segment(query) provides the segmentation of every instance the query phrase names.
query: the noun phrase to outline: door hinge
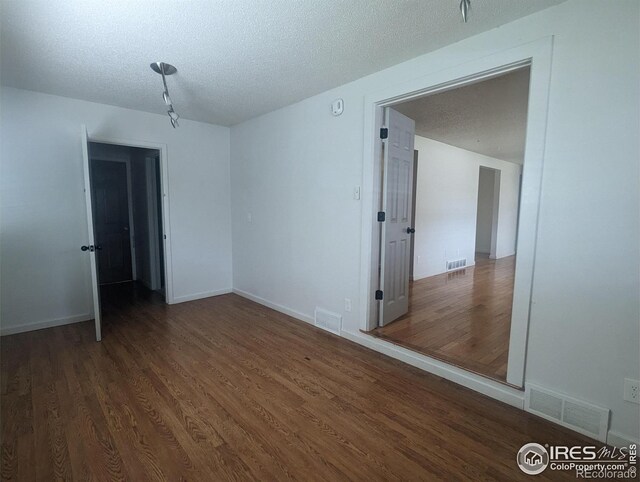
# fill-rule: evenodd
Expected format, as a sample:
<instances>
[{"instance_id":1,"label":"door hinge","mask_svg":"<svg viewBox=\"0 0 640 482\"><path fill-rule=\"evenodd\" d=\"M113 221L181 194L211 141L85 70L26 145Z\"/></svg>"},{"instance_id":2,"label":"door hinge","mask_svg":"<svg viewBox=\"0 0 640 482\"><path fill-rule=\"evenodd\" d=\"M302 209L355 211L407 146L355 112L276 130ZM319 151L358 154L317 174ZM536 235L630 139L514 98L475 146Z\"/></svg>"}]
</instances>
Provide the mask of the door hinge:
<instances>
[{"instance_id":1,"label":"door hinge","mask_svg":"<svg viewBox=\"0 0 640 482\"><path fill-rule=\"evenodd\" d=\"M385 212L381 211L377 213L377 221L380 222L385 222L386 218L386 216Z\"/></svg>"},{"instance_id":2,"label":"door hinge","mask_svg":"<svg viewBox=\"0 0 640 482\"><path fill-rule=\"evenodd\" d=\"M388 128L384 127L380 129L380 139L387 139L388 137Z\"/></svg>"},{"instance_id":3,"label":"door hinge","mask_svg":"<svg viewBox=\"0 0 640 482\"><path fill-rule=\"evenodd\" d=\"M376 290L375 295L375 300L383 300L383 291L381 290Z\"/></svg>"}]
</instances>

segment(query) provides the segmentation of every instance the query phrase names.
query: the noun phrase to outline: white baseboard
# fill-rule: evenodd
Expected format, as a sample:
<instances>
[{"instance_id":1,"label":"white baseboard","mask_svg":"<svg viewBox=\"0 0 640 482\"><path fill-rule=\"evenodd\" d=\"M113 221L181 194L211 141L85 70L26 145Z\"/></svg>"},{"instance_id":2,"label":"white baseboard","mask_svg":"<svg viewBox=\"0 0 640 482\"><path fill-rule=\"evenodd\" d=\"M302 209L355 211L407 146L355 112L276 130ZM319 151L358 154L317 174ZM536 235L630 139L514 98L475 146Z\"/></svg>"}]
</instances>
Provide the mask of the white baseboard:
<instances>
[{"instance_id":1,"label":"white baseboard","mask_svg":"<svg viewBox=\"0 0 640 482\"><path fill-rule=\"evenodd\" d=\"M632 436L613 431L609 431L607 435L607 444L611 446L618 447L628 446L632 444L640 445L640 438L633 438Z\"/></svg>"},{"instance_id":2,"label":"white baseboard","mask_svg":"<svg viewBox=\"0 0 640 482\"><path fill-rule=\"evenodd\" d=\"M279 304L273 303L265 299L245 291L234 288L233 293L262 305L270 308L299 320L314 325L314 318L310 316L291 309Z\"/></svg>"},{"instance_id":3,"label":"white baseboard","mask_svg":"<svg viewBox=\"0 0 640 482\"><path fill-rule=\"evenodd\" d=\"M58 319L41 321L26 323L21 325L9 326L4 326L0 327L0 336L4 336L43 329L92 320L94 315L91 313L82 314Z\"/></svg>"},{"instance_id":4,"label":"white baseboard","mask_svg":"<svg viewBox=\"0 0 640 482\"><path fill-rule=\"evenodd\" d=\"M220 290L216 290L203 292L187 295L176 297L174 297L171 304L175 304L202 299L210 297L222 295L231 293L233 291L230 289L224 289Z\"/></svg>"},{"instance_id":5,"label":"white baseboard","mask_svg":"<svg viewBox=\"0 0 640 482\"><path fill-rule=\"evenodd\" d=\"M341 336L361 345L399 360L442 378L446 379L465 387L520 409L524 409L524 392L492 380L445 363L430 357L420 354L383 340L360 332L356 333L342 330Z\"/></svg>"},{"instance_id":6,"label":"white baseboard","mask_svg":"<svg viewBox=\"0 0 640 482\"><path fill-rule=\"evenodd\" d=\"M415 273L414 271L413 280L411 281L416 281L427 278L431 276L435 276L436 275L423 274Z\"/></svg>"}]
</instances>

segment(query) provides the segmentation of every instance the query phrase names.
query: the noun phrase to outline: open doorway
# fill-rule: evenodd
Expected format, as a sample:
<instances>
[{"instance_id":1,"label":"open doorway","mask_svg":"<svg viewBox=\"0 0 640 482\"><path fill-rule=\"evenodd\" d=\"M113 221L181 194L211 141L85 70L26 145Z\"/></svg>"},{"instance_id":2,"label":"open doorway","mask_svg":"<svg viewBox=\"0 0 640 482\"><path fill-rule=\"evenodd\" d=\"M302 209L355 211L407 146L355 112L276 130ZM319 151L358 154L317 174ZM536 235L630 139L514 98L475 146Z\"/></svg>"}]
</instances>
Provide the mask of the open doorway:
<instances>
[{"instance_id":1,"label":"open doorway","mask_svg":"<svg viewBox=\"0 0 640 482\"><path fill-rule=\"evenodd\" d=\"M107 311L119 298L143 295L165 301L165 264L160 155L160 150L94 142L89 142L90 181L97 264L97 274L103 311Z\"/></svg>"},{"instance_id":2,"label":"open doorway","mask_svg":"<svg viewBox=\"0 0 640 482\"><path fill-rule=\"evenodd\" d=\"M529 95L530 67L524 66L501 75L446 91L390 105L385 112L388 139L384 145L382 215L380 258L381 300L377 327L369 334L501 382L506 382L514 289L521 175L523 171ZM413 159L414 149L417 153L417 163Z\"/></svg>"},{"instance_id":3,"label":"open doorway","mask_svg":"<svg viewBox=\"0 0 640 482\"><path fill-rule=\"evenodd\" d=\"M476 262L480 259L496 259L496 254L498 227L499 201L500 199L500 170L489 168L484 166L480 166L478 180L478 193L476 223L475 256Z\"/></svg>"}]
</instances>

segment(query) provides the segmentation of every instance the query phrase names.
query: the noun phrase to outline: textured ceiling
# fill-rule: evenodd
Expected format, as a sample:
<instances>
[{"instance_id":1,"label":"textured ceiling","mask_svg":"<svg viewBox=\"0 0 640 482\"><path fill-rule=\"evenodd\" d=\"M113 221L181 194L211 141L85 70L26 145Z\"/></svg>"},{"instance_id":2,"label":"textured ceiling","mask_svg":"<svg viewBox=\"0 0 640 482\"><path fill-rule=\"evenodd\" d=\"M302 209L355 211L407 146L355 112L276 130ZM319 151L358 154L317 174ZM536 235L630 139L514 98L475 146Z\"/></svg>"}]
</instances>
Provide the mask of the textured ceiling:
<instances>
[{"instance_id":1,"label":"textured ceiling","mask_svg":"<svg viewBox=\"0 0 640 482\"><path fill-rule=\"evenodd\" d=\"M225 125L231 125L294 102L561 2L563 0L491 0L473 1L469 24L462 24L457 0L115 0L0 0L1 82L5 85L157 113L164 113L160 77L149 69L149 62L164 61L175 65L179 72L168 79L169 89L177 111L185 118Z\"/></svg>"},{"instance_id":2,"label":"textured ceiling","mask_svg":"<svg viewBox=\"0 0 640 482\"><path fill-rule=\"evenodd\" d=\"M393 106L397 110L416 121L416 134L464 149L507 161L522 164L524 159L530 68L525 68L502 76L460 88L429 96Z\"/></svg>"}]
</instances>

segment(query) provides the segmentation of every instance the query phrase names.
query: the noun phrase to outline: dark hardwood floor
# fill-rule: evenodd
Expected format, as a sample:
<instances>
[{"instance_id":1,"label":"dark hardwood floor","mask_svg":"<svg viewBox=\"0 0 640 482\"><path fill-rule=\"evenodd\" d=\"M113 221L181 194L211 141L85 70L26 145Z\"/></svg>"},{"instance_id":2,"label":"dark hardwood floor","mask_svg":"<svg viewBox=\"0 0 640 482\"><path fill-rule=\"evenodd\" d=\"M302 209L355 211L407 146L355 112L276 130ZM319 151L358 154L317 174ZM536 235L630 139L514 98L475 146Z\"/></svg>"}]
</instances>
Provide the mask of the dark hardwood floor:
<instances>
[{"instance_id":1,"label":"dark hardwood floor","mask_svg":"<svg viewBox=\"0 0 640 482\"><path fill-rule=\"evenodd\" d=\"M492 261L485 255L476 255L476 265L460 271L438 275L412 282L410 286L410 308L406 315L386 326L375 329L370 334L418 352L502 382L506 380L515 266L515 255Z\"/></svg>"},{"instance_id":2,"label":"dark hardwood floor","mask_svg":"<svg viewBox=\"0 0 640 482\"><path fill-rule=\"evenodd\" d=\"M526 442L569 444L585 443L586 439L530 415L234 295L228 295L169 306L148 292L120 285L104 296L104 340L96 344L91 321L6 337L1 339L1 480L171 480L497 480L532 480L516 468L516 451ZM570 473L546 472L536 480L574 479Z\"/></svg>"}]
</instances>

